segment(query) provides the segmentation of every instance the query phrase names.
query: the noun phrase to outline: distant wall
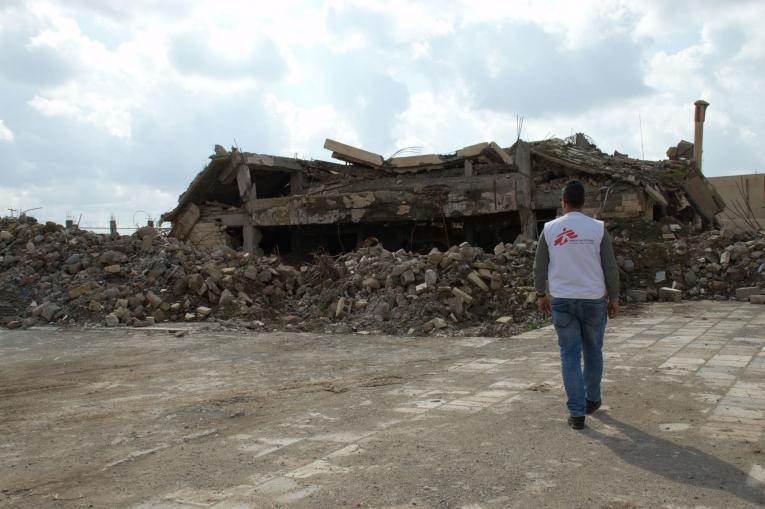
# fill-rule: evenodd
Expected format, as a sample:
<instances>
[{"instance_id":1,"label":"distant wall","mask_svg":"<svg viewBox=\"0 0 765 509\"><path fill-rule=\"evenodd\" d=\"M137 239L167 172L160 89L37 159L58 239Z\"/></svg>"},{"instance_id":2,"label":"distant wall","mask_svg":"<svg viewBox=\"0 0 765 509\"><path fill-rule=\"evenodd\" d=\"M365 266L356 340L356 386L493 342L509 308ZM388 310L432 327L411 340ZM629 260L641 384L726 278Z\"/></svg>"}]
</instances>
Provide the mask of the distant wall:
<instances>
[{"instance_id":1,"label":"distant wall","mask_svg":"<svg viewBox=\"0 0 765 509\"><path fill-rule=\"evenodd\" d=\"M717 216L721 224L736 231L748 230L752 227L743 219L739 217L748 203L752 210L754 221L750 220L749 222L757 221L761 228L765 229L765 174L752 174L746 175L715 177L707 177L711 183L726 202L726 210Z\"/></svg>"}]
</instances>

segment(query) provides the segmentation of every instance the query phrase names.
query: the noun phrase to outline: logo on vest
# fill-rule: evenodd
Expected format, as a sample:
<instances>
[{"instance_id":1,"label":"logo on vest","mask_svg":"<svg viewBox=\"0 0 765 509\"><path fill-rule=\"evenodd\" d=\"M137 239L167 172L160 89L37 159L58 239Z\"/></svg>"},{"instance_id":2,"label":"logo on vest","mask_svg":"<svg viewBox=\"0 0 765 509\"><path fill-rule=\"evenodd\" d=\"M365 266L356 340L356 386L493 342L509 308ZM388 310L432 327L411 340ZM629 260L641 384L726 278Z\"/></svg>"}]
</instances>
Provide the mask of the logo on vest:
<instances>
[{"instance_id":1,"label":"logo on vest","mask_svg":"<svg viewBox=\"0 0 765 509\"><path fill-rule=\"evenodd\" d=\"M572 230L564 227L562 231L555 237L554 242L554 246L560 246L566 244L570 240L576 239L578 237L576 233Z\"/></svg>"}]
</instances>

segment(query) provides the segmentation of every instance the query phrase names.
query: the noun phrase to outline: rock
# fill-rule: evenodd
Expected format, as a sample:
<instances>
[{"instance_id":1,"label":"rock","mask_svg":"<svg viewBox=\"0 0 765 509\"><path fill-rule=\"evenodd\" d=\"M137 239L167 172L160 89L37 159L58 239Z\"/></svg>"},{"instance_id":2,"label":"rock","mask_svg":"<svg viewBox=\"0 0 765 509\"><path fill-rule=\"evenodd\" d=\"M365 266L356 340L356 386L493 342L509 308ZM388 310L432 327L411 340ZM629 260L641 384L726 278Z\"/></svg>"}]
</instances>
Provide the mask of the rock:
<instances>
[{"instance_id":1,"label":"rock","mask_svg":"<svg viewBox=\"0 0 765 509\"><path fill-rule=\"evenodd\" d=\"M428 263L433 266L438 266L441 262L443 258L443 254L437 248L433 248L430 252L427 257Z\"/></svg>"},{"instance_id":2,"label":"rock","mask_svg":"<svg viewBox=\"0 0 765 509\"><path fill-rule=\"evenodd\" d=\"M36 309L38 315L44 319L49 322L52 321L61 308L56 304L50 301L46 301L40 306Z\"/></svg>"},{"instance_id":3,"label":"rock","mask_svg":"<svg viewBox=\"0 0 765 509\"><path fill-rule=\"evenodd\" d=\"M203 319L207 317L212 313L212 309L208 307L204 306L200 306L196 308L196 316L201 319Z\"/></svg>"},{"instance_id":4,"label":"rock","mask_svg":"<svg viewBox=\"0 0 765 509\"><path fill-rule=\"evenodd\" d=\"M411 270L406 270L400 276L402 284L407 286L415 282L416 279L413 271Z\"/></svg>"},{"instance_id":5,"label":"rock","mask_svg":"<svg viewBox=\"0 0 765 509\"><path fill-rule=\"evenodd\" d=\"M89 291L89 287L86 285L81 285L76 287L70 288L68 291L68 295L70 299L75 299L80 296L85 294Z\"/></svg>"},{"instance_id":6,"label":"rock","mask_svg":"<svg viewBox=\"0 0 765 509\"><path fill-rule=\"evenodd\" d=\"M220 295L218 305L225 307L233 305L236 301L236 299L232 292L228 289L224 289Z\"/></svg>"},{"instance_id":7,"label":"rock","mask_svg":"<svg viewBox=\"0 0 765 509\"><path fill-rule=\"evenodd\" d=\"M354 301L354 308L358 310L362 310L367 308L368 306L368 301L365 299L358 299Z\"/></svg>"},{"instance_id":8,"label":"rock","mask_svg":"<svg viewBox=\"0 0 765 509\"><path fill-rule=\"evenodd\" d=\"M104 273L109 274L116 274L121 272L121 267L118 263L113 265L109 265L104 267L103 269Z\"/></svg>"},{"instance_id":9,"label":"rock","mask_svg":"<svg viewBox=\"0 0 765 509\"><path fill-rule=\"evenodd\" d=\"M365 278L362 282L362 287L366 288L370 290L376 290L380 288L381 287L380 283L378 279L374 277L368 277L370 278Z\"/></svg>"},{"instance_id":10,"label":"rock","mask_svg":"<svg viewBox=\"0 0 765 509\"><path fill-rule=\"evenodd\" d=\"M119 324L120 320L118 316L114 313L110 313L105 316L104 320L107 327L115 327Z\"/></svg>"},{"instance_id":11,"label":"rock","mask_svg":"<svg viewBox=\"0 0 765 509\"><path fill-rule=\"evenodd\" d=\"M753 295L765 294L765 289L761 289L757 287L743 287L735 289L735 296L737 300L741 301L745 301L749 300L749 297Z\"/></svg>"},{"instance_id":12,"label":"rock","mask_svg":"<svg viewBox=\"0 0 765 509\"><path fill-rule=\"evenodd\" d=\"M497 323L503 324L512 323L513 321L513 317L511 316L503 316L498 318L494 321Z\"/></svg>"},{"instance_id":13,"label":"rock","mask_svg":"<svg viewBox=\"0 0 765 509\"><path fill-rule=\"evenodd\" d=\"M273 273L269 270L263 270L258 272L258 276L257 277L259 282L266 284L270 283L273 278Z\"/></svg>"},{"instance_id":14,"label":"rock","mask_svg":"<svg viewBox=\"0 0 765 509\"><path fill-rule=\"evenodd\" d=\"M489 291L489 288L475 271L471 271L467 276L467 278L470 282L481 290L485 291Z\"/></svg>"},{"instance_id":15,"label":"rock","mask_svg":"<svg viewBox=\"0 0 765 509\"><path fill-rule=\"evenodd\" d=\"M454 297L449 299L447 303L450 311L455 317L460 318L464 313L464 300L459 297Z\"/></svg>"},{"instance_id":16,"label":"rock","mask_svg":"<svg viewBox=\"0 0 765 509\"><path fill-rule=\"evenodd\" d=\"M337 302L335 306L335 309L334 314L335 318L342 318L345 314L345 309L346 303L345 299L346 298L340 297Z\"/></svg>"},{"instance_id":17,"label":"rock","mask_svg":"<svg viewBox=\"0 0 765 509\"><path fill-rule=\"evenodd\" d=\"M451 293L455 296L459 298L464 302L469 304L473 302L473 297L468 293L456 287L451 289Z\"/></svg>"},{"instance_id":18,"label":"rock","mask_svg":"<svg viewBox=\"0 0 765 509\"><path fill-rule=\"evenodd\" d=\"M192 274L186 277L186 283L189 288L196 293L200 295L206 292L206 289L204 279L200 274Z\"/></svg>"},{"instance_id":19,"label":"rock","mask_svg":"<svg viewBox=\"0 0 765 509\"><path fill-rule=\"evenodd\" d=\"M506 249L504 243L500 243L495 246L494 249L494 254L498 256L504 253Z\"/></svg>"},{"instance_id":20,"label":"rock","mask_svg":"<svg viewBox=\"0 0 765 509\"><path fill-rule=\"evenodd\" d=\"M697 277L695 273L694 272L689 270L685 272L684 277L685 282L689 287L695 285L697 281Z\"/></svg>"},{"instance_id":21,"label":"rock","mask_svg":"<svg viewBox=\"0 0 765 509\"><path fill-rule=\"evenodd\" d=\"M99 256L98 260L101 264L105 266L116 265L127 262L128 258L126 254L116 251L110 250L103 253Z\"/></svg>"},{"instance_id":22,"label":"rock","mask_svg":"<svg viewBox=\"0 0 765 509\"><path fill-rule=\"evenodd\" d=\"M23 322L19 320L10 320L5 326L9 329L17 329L22 327L23 326Z\"/></svg>"},{"instance_id":23,"label":"rock","mask_svg":"<svg viewBox=\"0 0 765 509\"><path fill-rule=\"evenodd\" d=\"M151 315L155 323L167 321L167 316L163 310L159 308L153 310L152 315Z\"/></svg>"},{"instance_id":24,"label":"rock","mask_svg":"<svg viewBox=\"0 0 765 509\"><path fill-rule=\"evenodd\" d=\"M625 259L623 263L623 269L627 272L629 273L634 271L635 267L635 266L634 262L630 259Z\"/></svg>"},{"instance_id":25,"label":"rock","mask_svg":"<svg viewBox=\"0 0 765 509\"><path fill-rule=\"evenodd\" d=\"M757 295L751 295L749 298L749 302L752 304L761 304L759 305L765 304L765 294L759 294Z\"/></svg>"},{"instance_id":26,"label":"rock","mask_svg":"<svg viewBox=\"0 0 765 509\"><path fill-rule=\"evenodd\" d=\"M659 300L664 301L672 302L676 302L680 301L682 297L682 293L680 290L667 287L663 287L659 289Z\"/></svg>"},{"instance_id":27,"label":"rock","mask_svg":"<svg viewBox=\"0 0 765 509\"><path fill-rule=\"evenodd\" d=\"M720 265L727 265L730 263L731 259L731 252L727 250L721 253L719 261Z\"/></svg>"},{"instance_id":28,"label":"rock","mask_svg":"<svg viewBox=\"0 0 765 509\"><path fill-rule=\"evenodd\" d=\"M432 324L435 329L442 329L448 327L448 323L442 318L438 317L431 319Z\"/></svg>"},{"instance_id":29,"label":"rock","mask_svg":"<svg viewBox=\"0 0 765 509\"><path fill-rule=\"evenodd\" d=\"M162 302L162 299L152 291L148 291L146 295L146 299L149 304L154 307L158 307Z\"/></svg>"},{"instance_id":30,"label":"rock","mask_svg":"<svg viewBox=\"0 0 765 509\"><path fill-rule=\"evenodd\" d=\"M717 273L721 270L722 267L719 264L715 263L711 263L705 266L706 272Z\"/></svg>"},{"instance_id":31,"label":"rock","mask_svg":"<svg viewBox=\"0 0 765 509\"><path fill-rule=\"evenodd\" d=\"M13 236L9 231L4 230L0 231L0 241L6 241L10 240L14 237Z\"/></svg>"},{"instance_id":32,"label":"rock","mask_svg":"<svg viewBox=\"0 0 765 509\"><path fill-rule=\"evenodd\" d=\"M648 293L646 291L637 289L632 289L627 291L626 296L630 301L639 302L647 302Z\"/></svg>"}]
</instances>

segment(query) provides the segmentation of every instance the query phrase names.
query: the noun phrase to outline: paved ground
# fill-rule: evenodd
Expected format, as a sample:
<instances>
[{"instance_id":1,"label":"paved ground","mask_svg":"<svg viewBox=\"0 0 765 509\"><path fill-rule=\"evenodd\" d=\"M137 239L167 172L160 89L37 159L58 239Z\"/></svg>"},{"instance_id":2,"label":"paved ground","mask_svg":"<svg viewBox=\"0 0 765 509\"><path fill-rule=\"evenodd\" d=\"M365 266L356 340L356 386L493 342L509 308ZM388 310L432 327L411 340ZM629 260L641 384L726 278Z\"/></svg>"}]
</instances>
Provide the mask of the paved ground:
<instances>
[{"instance_id":1,"label":"paved ground","mask_svg":"<svg viewBox=\"0 0 765 509\"><path fill-rule=\"evenodd\" d=\"M765 307L723 301L654 305L610 323L607 335L604 407L581 433L567 429L554 335L549 327L514 338L407 338L294 334L251 334L193 331L181 339L162 331L129 330L57 331L0 331L0 507L134 507L138 508L339 507L562 507L633 508L761 507L765 502Z\"/></svg>"}]
</instances>

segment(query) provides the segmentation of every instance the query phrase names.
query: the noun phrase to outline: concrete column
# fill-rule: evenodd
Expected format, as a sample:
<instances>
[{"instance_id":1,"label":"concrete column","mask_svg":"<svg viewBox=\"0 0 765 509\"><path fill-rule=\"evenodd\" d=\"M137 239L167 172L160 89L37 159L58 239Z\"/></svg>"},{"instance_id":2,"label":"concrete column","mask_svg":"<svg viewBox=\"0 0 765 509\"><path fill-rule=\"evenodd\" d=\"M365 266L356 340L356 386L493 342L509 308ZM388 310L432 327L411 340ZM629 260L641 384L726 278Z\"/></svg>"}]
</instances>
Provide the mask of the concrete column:
<instances>
[{"instance_id":1,"label":"concrete column","mask_svg":"<svg viewBox=\"0 0 765 509\"><path fill-rule=\"evenodd\" d=\"M703 146L703 126L705 119L705 113L709 103L703 100L699 100L694 103L695 107L694 121L695 125L694 136L694 158L696 170L701 174L702 168Z\"/></svg>"},{"instance_id":2,"label":"concrete column","mask_svg":"<svg viewBox=\"0 0 765 509\"><path fill-rule=\"evenodd\" d=\"M519 209L522 231L523 235L530 239L537 239L536 215L532 207L533 183L532 176L530 147L528 143L518 139L515 146L514 155L514 160L519 169L519 173L524 177L521 181L522 185L518 190L516 197ZM508 239L509 242L515 239Z\"/></svg>"}]
</instances>

